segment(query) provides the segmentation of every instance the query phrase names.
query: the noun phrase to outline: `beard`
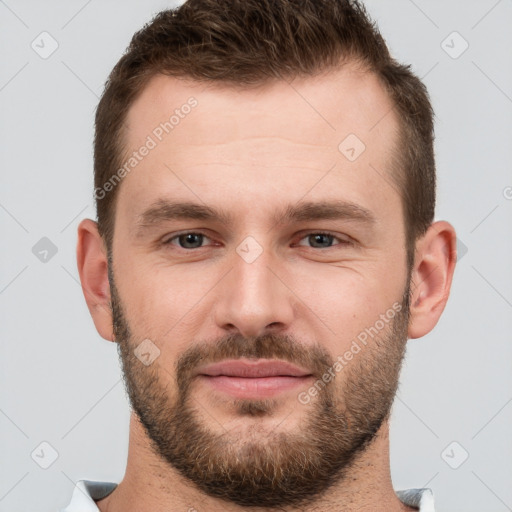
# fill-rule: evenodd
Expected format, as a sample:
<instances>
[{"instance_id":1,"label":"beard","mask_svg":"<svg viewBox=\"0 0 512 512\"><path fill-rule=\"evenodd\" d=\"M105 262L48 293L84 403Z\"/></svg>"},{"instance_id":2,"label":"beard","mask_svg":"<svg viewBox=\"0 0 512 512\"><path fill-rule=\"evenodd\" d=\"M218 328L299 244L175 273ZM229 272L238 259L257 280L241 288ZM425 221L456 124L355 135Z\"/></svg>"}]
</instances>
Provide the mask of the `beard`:
<instances>
[{"instance_id":1,"label":"beard","mask_svg":"<svg viewBox=\"0 0 512 512\"><path fill-rule=\"evenodd\" d=\"M109 276L114 329L126 389L131 405L146 433L154 453L205 494L246 507L282 508L286 506L303 507L313 503L334 484L350 476L350 470L357 458L367 450L382 425L389 417L405 352L409 314L409 280L401 302L402 307L379 336L371 339L329 382L322 381L322 390L306 405L297 400L292 405L293 409L302 408L301 419L293 430L279 432L279 427L265 428L258 420L272 417L280 402L273 399L232 399L230 403L237 419L244 418L248 428L215 431L208 427L218 423L211 415L201 418L202 407L191 393L195 384L194 373L199 366L225 359L250 358L281 359L308 369L318 383L336 360L319 345L303 345L291 336L271 333L258 337L246 338L238 334L231 334L213 343L195 344L182 353L176 361L173 376L175 396L171 396L162 377L167 370L159 365L157 359L149 366L144 366L133 351L143 338L136 340L130 330L109 266Z\"/></svg>"}]
</instances>

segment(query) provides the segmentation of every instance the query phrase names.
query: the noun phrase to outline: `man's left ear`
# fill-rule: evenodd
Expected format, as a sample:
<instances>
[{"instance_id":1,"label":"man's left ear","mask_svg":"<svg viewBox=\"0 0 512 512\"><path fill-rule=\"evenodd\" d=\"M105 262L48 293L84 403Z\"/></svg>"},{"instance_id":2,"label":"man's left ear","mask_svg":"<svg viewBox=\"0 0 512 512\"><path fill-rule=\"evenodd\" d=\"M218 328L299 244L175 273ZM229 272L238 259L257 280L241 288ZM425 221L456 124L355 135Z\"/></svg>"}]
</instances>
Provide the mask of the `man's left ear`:
<instances>
[{"instance_id":1,"label":"man's left ear","mask_svg":"<svg viewBox=\"0 0 512 512\"><path fill-rule=\"evenodd\" d=\"M437 323L446 305L449 295L457 257L456 240L456 232L452 225L445 221L437 221L430 226L424 236L416 242L415 260L411 276L411 288L410 319L408 331L408 338L419 338L430 332Z\"/></svg>"}]
</instances>

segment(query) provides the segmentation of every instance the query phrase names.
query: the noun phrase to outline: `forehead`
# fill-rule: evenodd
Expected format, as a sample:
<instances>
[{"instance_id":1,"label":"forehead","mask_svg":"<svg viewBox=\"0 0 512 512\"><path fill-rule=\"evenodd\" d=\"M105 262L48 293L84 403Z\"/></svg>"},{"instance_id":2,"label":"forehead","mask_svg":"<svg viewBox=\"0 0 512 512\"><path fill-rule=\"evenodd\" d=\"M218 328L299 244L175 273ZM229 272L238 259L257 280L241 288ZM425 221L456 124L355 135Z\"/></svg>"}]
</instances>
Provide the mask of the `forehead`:
<instances>
[{"instance_id":1,"label":"forehead","mask_svg":"<svg viewBox=\"0 0 512 512\"><path fill-rule=\"evenodd\" d=\"M126 159L150 140L152 148L137 164L137 169L126 176L120 194L131 208L140 204L141 208L164 195L197 193L204 202L213 199L216 187L226 193L228 184L241 195L256 199L265 197L270 202L272 198L269 192L276 192L275 199L290 193L289 201L296 200L332 168L336 170L313 191L320 194L345 186L354 199L362 203L383 202L382 196L394 192L379 182L389 167L390 156L395 147L398 122L390 99L376 76L348 65L341 69L313 77L268 82L259 87L245 87L199 82L160 75L153 77L129 110L126 121L125 139Z\"/></svg>"},{"instance_id":2,"label":"forehead","mask_svg":"<svg viewBox=\"0 0 512 512\"><path fill-rule=\"evenodd\" d=\"M150 133L162 122L168 121L173 114L184 115L180 111L193 96L199 108L194 108L194 130L188 130L183 126L172 130L172 140L177 144L184 142L191 144L223 143L235 128L241 136L288 136L300 142L309 140L314 135L324 139L325 145L330 147L349 133L354 133L366 144L375 144L380 136L389 134L390 127L395 131L397 122L391 100L376 75L362 70L352 64L347 64L342 68L312 77L270 81L260 86L254 87L217 83L202 83L190 80L158 75L151 79L129 110L126 120L128 146ZM230 132L226 134L223 128L229 128Z\"/></svg>"}]
</instances>

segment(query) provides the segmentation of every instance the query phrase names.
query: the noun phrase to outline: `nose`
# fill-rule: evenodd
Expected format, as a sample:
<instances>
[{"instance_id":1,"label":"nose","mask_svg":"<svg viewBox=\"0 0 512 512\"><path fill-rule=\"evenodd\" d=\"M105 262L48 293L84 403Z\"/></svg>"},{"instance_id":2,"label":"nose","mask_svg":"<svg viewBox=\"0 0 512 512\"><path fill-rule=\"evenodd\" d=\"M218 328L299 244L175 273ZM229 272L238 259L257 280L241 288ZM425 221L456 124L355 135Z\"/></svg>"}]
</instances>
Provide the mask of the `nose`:
<instances>
[{"instance_id":1,"label":"nose","mask_svg":"<svg viewBox=\"0 0 512 512\"><path fill-rule=\"evenodd\" d=\"M283 281L280 275L278 260L271 255L269 250L264 250L258 258L251 262L247 261L236 252L232 257L233 267L216 288L215 307L215 321L220 328L230 333L237 332L246 337L255 337L265 334L269 329L282 331L289 327L293 319L294 314L293 301L293 293Z\"/></svg>"}]
</instances>

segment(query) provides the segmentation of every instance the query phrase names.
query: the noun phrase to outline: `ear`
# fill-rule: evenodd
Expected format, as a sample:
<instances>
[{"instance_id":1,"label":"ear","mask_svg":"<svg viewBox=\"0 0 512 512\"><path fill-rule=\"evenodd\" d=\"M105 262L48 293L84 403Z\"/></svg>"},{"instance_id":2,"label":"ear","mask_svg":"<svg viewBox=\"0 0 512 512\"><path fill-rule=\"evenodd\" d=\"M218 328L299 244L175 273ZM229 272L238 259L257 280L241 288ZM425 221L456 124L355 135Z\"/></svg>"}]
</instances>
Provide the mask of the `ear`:
<instances>
[{"instance_id":1,"label":"ear","mask_svg":"<svg viewBox=\"0 0 512 512\"><path fill-rule=\"evenodd\" d=\"M108 262L106 250L102 239L98 231L97 223L89 219L85 219L79 224L78 231L77 258L78 270L85 299L96 328L101 337L109 341L114 341L112 316L110 304L110 287L108 279Z\"/></svg>"},{"instance_id":2,"label":"ear","mask_svg":"<svg viewBox=\"0 0 512 512\"><path fill-rule=\"evenodd\" d=\"M448 299L457 257L456 248L456 234L452 225L445 221L439 221L432 224L422 238L416 242L415 260L411 275L411 288L410 319L408 333L408 338L419 338L430 332L437 323L444 309Z\"/></svg>"}]
</instances>

